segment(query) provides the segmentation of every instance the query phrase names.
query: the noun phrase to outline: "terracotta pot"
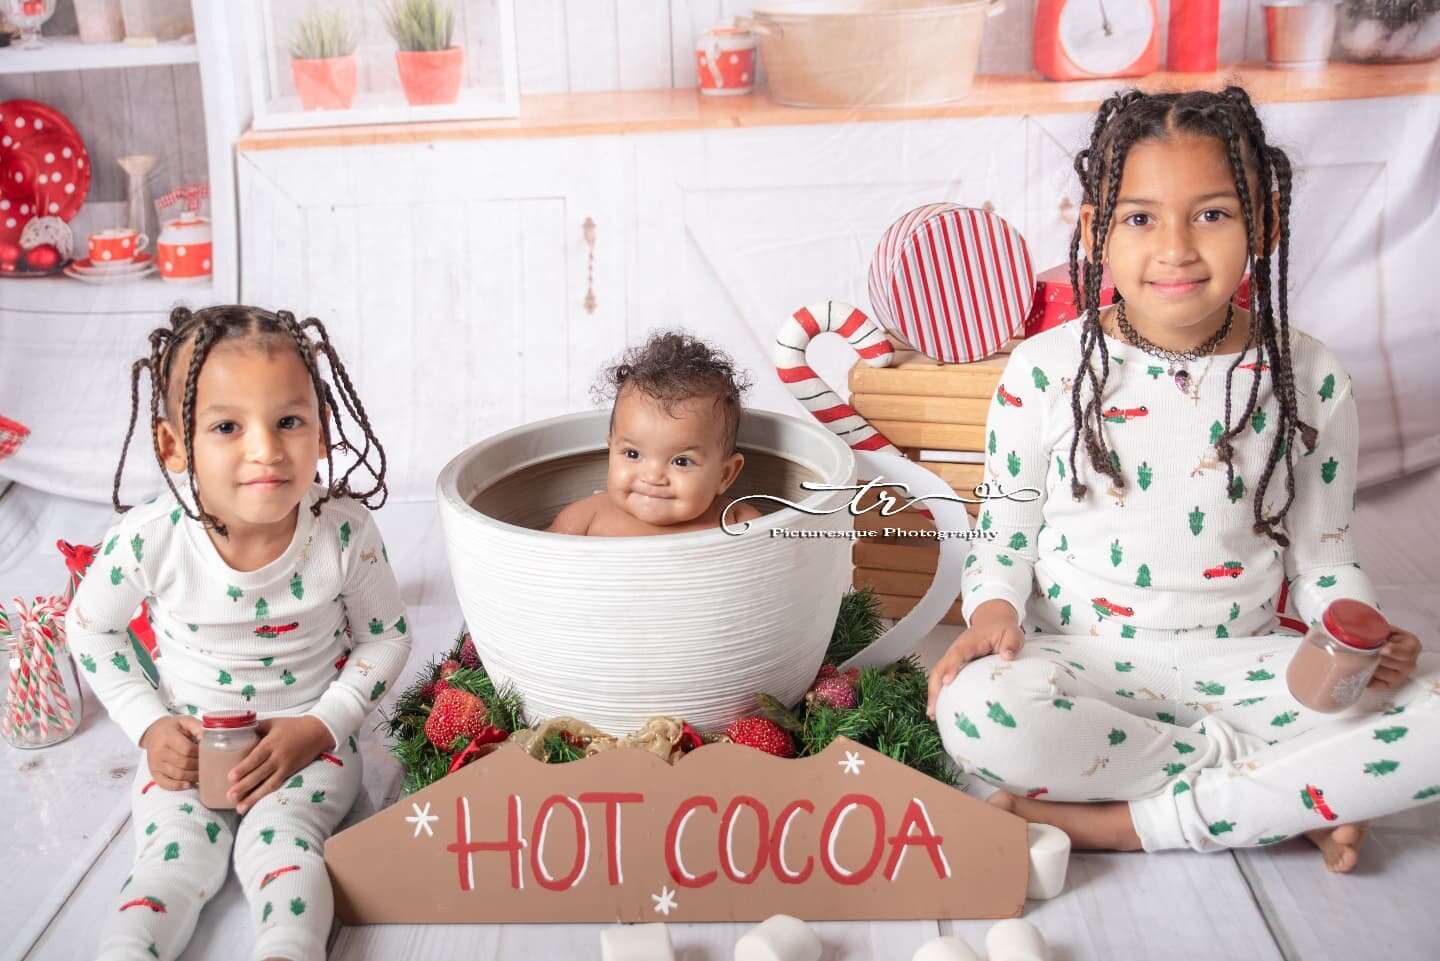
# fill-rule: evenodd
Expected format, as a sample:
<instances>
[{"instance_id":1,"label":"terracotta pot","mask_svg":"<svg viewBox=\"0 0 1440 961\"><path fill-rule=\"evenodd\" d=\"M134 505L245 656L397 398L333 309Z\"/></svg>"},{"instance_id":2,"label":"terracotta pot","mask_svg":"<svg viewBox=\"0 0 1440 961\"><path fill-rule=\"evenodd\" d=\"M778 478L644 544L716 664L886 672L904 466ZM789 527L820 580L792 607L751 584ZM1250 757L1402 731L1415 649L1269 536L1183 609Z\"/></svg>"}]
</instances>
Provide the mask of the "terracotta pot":
<instances>
[{"instance_id":1,"label":"terracotta pot","mask_svg":"<svg viewBox=\"0 0 1440 961\"><path fill-rule=\"evenodd\" d=\"M458 99L463 73L463 48L455 46L442 51L397 51L396 58L398 72L408 104L415 106L453 103Z\"/></svg>"},{"instance_id":2,"label":"terracotta pot","mask_svg":"<svg viewBox=\"0 0 1440 961\"><path fill-rule=\"evenodd\" d=\"M320 59L291 59L290 64L292 78L303 109L307 111L318 110L348 110L352 105L356 89L357 76L356 59L354 53L340 57Z\"/></svg>"}]
</instances>

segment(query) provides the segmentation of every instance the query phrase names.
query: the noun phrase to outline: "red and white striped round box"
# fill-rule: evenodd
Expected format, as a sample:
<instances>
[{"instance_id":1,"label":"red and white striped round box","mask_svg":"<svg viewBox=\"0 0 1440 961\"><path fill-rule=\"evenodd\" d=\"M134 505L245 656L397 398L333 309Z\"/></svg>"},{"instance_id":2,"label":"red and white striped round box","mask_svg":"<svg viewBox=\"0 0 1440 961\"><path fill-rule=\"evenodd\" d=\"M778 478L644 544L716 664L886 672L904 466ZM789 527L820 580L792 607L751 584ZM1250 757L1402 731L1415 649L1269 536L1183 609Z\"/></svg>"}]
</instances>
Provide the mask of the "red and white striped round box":
<instances>
[{"instance_id":1,"label":"red and white striped round box","mask_svg":"<svg viewBox=\"0 0 1440 961\"><path fill-rule=\"evenodd\" d=\"M1022 329L1035 294L1035 277L1027 247L1021 234L998 215L949 203L936 203L911 210L887 229L876 249L868 275L873 317L890 333L922 353L948 363L973 362L992 355Z\"/></svg>"}]
</instances>

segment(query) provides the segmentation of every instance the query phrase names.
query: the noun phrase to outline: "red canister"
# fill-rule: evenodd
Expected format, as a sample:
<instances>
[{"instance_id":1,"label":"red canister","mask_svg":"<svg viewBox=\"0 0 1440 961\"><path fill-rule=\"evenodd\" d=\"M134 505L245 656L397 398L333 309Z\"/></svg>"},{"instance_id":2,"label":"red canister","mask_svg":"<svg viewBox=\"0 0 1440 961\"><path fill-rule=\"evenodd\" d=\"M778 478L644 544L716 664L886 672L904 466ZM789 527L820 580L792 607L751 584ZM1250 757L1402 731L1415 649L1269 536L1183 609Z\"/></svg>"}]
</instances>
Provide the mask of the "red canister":
<instances>
[{"instance_id":1,"label":"red canister","mask_svg":"<svg viewBox=\"0 0 1440 961\"><path fill-rule=\"evenodd\" d=\"M1204 73L1215 72L1218 64L1218 44L1219 0L1171 0L1167 36L1166 69L1175 72Z\"/></svg>"}]
</instances>

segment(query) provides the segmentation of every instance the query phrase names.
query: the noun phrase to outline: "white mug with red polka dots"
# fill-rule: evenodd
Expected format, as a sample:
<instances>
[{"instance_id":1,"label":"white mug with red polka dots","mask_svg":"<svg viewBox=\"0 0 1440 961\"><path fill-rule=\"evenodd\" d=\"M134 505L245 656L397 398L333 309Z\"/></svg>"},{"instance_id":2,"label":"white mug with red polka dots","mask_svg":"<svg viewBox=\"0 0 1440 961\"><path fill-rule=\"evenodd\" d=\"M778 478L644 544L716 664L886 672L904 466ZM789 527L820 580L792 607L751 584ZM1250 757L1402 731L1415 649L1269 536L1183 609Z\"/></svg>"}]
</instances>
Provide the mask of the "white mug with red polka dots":
<instances>
[{"instance_id":1,"label":"white mug with red polka dots","mask_svg":"<svg viewBox=\"0 0 1440 961\"><path fill-rule=\"evenodd\" d=\"M94 266L102 268L107 265L128 265L149 242L148 237L132 228L111 228L90 234L88 240L89 259Z\"/></svg>"},{"instance_id":2,"label":"white mug with red polka dots","mask_svg":"<svg viewBox=\"0 0 1440 961\"><path fill-rule=\"evenodd\" d=\"M187 211L178 219L166 223L157 242L157 262L162 278L172 281L191 281L209 277L212 272L212 234L210 222Z\"/></svg>"}]
</instances>

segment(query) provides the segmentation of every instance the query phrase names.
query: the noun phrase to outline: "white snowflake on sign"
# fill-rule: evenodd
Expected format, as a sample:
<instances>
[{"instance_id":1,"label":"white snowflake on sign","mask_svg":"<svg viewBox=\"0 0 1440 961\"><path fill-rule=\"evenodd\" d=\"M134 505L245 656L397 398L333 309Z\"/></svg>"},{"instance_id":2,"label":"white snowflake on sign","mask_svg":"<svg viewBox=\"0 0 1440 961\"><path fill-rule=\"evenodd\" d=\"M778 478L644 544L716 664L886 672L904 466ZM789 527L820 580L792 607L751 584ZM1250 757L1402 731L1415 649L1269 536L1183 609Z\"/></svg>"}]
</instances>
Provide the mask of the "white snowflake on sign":
<instances>
[{"instance_id":1,"label":"white snowflake on sign","mask_svg":"<svg viewBox=\"0 0 1440 961\"><path fill-rule=\"evenodd\" d=\"M853 774L858 775L861 773L860 768L866 763L856 751L846 751L844 760L837 762L844 770L844 774Z\"/></svg>"},{"instance_id":2,"label":"white snowflake on sign","mask_svg":"<svg viewBox=\"0 0 1440 961\"><path fill-rule=\"evenodd\" d=\"M657 912L667 917L671 911L677 909L678 907L675 897L676 892L672 891L666 886L662 885L662 889L659 895L651 895L652 900L656 902L654 909Z\"/></svg>"},{"instance_id":3,"label":"white snowflake on sign","mask_svg":"<svg viewBox=\"0 0 1440 961\"><path fill-rule=\"evenodd\" d=\"M422 810L419 804L411 802L414 815L405 817L405 821L414 825L415 829L413 837L418 838L423 830L427 836L433 836L433 831L430 824L439 820L439 817L430 813L430 803L426 802Z\"/></svg>"}]
</instances>

